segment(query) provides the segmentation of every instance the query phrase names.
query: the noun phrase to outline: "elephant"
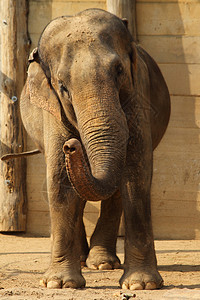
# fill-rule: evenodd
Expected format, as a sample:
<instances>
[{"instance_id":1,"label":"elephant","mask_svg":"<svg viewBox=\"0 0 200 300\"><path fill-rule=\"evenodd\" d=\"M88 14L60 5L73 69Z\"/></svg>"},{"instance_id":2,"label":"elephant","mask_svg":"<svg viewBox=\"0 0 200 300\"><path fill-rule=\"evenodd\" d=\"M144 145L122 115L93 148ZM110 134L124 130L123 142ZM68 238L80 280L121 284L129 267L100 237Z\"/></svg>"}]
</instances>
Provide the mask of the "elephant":
<instances>
[{"instance_id":1,"label":"elephant","mask_svg":"<svg viewBox=\"0 0 200 300\"><path fill-rule=\"evenodd\" d=\"M125 222L125 257L120 286L132 290L162 288L163 280L157 268L151 217L150 197L153 162L153 150L157 147L165 132L169 121L170 111L170 98L168 88L157 64L143 48L135 42L128 29L127 21L101 9L87 9L73 16L61 16L51 21L44 29L39 39L38 46L30 56L26 82L21 95L20 106L22 121L27 132L45 157L48 195L51 224L51 260L49 268L39 283L48 288L83 288L86 283L81 271L81 266L85 264L90 268L102 270L120 268L121 263L116 254L116 244L120 219L123 211ZM84 208L87 201L101 201L101 212L89 244L87 240L83 219Z\"/></svg>"}]
</instances>

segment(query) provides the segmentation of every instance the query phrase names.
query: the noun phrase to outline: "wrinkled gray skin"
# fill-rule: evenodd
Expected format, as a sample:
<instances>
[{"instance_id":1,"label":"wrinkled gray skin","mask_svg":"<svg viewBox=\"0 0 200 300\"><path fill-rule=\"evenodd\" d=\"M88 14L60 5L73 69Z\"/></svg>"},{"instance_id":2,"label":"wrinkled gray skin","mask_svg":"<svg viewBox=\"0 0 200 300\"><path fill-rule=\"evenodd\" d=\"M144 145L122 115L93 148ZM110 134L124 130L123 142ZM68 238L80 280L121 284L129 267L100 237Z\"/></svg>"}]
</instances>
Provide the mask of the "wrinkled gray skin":
<instances>
[{"instance_id":1,"label":"wrinkled gray skin","mask_svg":"<svg viewBox=\"0 0 200 300\"><path fill-rule=\"evenodd\" d=\"M125 215L125 262L124 273L120 281L121 287L132 289L149 289L160 288L163 282L157 268L152 230L150 203L150 192L152 173L152 151L159 143L167 127L170 112L169 95L165 82L158 67L151 57L140 47L135 44L125 24L117 17L102 10L90 9L71 17L61 17L54 20L46 27L41 36L38 47L38 52L33 53L28 72L28 77L21 98L21 114L25 128L40 150L44 153L47 166L48 193L51 219L52 251L51 264L40 283L50 288L81 287L85 286L85 281L81 273L81 263L86 262L89 267L97 269L119 268L120 262L116 254L116 242L122 207ZM88 248L82 216L86 200L101 200L101 214ZM65 152L67 161L68 177L65 162ZM80 156L80 152L84 154L86 161ZM90 174L82 174L86 168Z\"/></svg>"}]
</instances>

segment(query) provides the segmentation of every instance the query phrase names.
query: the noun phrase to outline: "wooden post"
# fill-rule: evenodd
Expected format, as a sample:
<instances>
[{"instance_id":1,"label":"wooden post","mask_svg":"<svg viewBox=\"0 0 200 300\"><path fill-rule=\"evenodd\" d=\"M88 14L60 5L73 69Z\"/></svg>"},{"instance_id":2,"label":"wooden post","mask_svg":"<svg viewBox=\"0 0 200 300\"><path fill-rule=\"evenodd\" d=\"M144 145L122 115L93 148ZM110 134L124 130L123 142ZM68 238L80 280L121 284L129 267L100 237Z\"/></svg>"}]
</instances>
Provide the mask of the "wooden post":
<instances>
[{"instance_id":1,"label":"wooden post","mask_svg":"<svg viewBox=\"0 0 200 300\"><path fill-rule=\"evenodd\" d=\"M136 25L136 0L107 0L107 10L112 13L116 15L121 18L126 18L128 21L128 26L131 33L136 42L137 38Z\"/></svg>"},{"instance_id":2,"label":"wooden post","mask_svg":"<svg viewBox=\"0 0 200 300\"><path fill-rule=\"evenodd\" d=\"M14 152L18 153L25 150L25 133L21 121L19 107L19 102L20 96L26 77L26 72L27 52L29 51L30 41L27 28L28 6L28 0L3 0L0 4L0 10L1 50L1 82L0 87L1 91L0 114L1 156L7 153ZM20 158L6 161L1 161L0 178L0 231L25 231L26 227L26 165L24 159Z\"/></svg>"},{"instance_id":3,"label":"wooden post","mask_svg":"<svg viewBox=\"0 0 200 300\"><path fill-rule=\"evenodd\" d=\"M128 26L129 30L133 37L136 42L137 40L136 21L136 0L107 0L107 10L112 13L123 19L124 18L126 18L128 21ZM120 226L118 234L120 236L124 236L125 231L124 230L124 215L122 215Z\"/></svg>"}]
</instances>

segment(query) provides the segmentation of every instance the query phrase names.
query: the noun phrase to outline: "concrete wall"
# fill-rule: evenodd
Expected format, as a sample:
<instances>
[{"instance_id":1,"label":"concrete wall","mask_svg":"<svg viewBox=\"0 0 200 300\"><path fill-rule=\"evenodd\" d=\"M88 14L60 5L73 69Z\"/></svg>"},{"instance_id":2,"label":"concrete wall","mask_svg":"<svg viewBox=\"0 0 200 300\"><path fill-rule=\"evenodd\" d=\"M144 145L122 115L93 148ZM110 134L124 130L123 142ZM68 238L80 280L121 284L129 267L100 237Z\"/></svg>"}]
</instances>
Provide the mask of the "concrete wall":
<instances>
[{"instance_id":1,"label":"concrete wall","mask_svg":"<svg viewBox=\"0 0 200 300\"><path fill-rule=\"evenodd\" d=\"M152 191L152 212L154 233L156 238L163 239L200 239L200 150L199 128L200 124L200 36L200 6L198 0L187 1L183 0L137 0L137 25L139 42L153 57L159 64L168 84L171 95L172 107L172 113L169 127L163 140L154 153L154 173ZM27 179L28 197L28 219L27 228L28 232L44 235L48 234L50 229L45 177L45 167L42 155L28 159L28 175ZM73 14L86 8L93 7L106 8L106 1L76 1L54 0L50 1L44 0L30 1L29 30L33 44L32 48L36 46L39 35L43 28L52 18L65 14ZM88 203L85 213L85 221L88 234L90 236L99 211L99 204ZM29 139L29 149L33 149L34 147Z\"/></svg>"}]
</instances>

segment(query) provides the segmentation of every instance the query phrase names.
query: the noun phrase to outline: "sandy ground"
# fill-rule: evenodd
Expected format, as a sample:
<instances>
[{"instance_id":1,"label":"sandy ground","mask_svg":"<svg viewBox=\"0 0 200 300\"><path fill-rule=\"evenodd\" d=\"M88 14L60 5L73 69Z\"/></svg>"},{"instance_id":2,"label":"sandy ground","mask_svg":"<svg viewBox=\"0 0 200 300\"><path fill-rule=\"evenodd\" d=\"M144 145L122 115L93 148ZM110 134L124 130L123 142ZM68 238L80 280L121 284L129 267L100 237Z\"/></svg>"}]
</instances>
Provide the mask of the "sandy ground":
<instances>
[{"instance_id":1,"label":"sandy ground","mask_svg":"<svg viewBox=\"0 0 200 300\"><path fill-rule=\"evenodd\" d=\"M57 289L51 290L39 287L39 281L43 273L47 269L50 258L50 238L29 237L26 235L6 235L0 234L0 299L7 300L46 299L64 300L68 299L87 300L85 299L97 300L104 299L109 300L128 299L128 295L131 296L130 300L135 299L172 299L176 300L183 299L200 299L200 241L156 241L155 243L159 268L160 272L164 279L165 285L161 290L151 291L140 291L130 292L126 290L120 290L118 282L123 270L103 271L96 271L83 268L83 274L87 283L86 288L77 290L69 289L65 289L61 290ZM118 255L123 263L123 239L119 239L117 247ZM122 293L126 293L124 299Z\"/></svg>"}]
</instances>

